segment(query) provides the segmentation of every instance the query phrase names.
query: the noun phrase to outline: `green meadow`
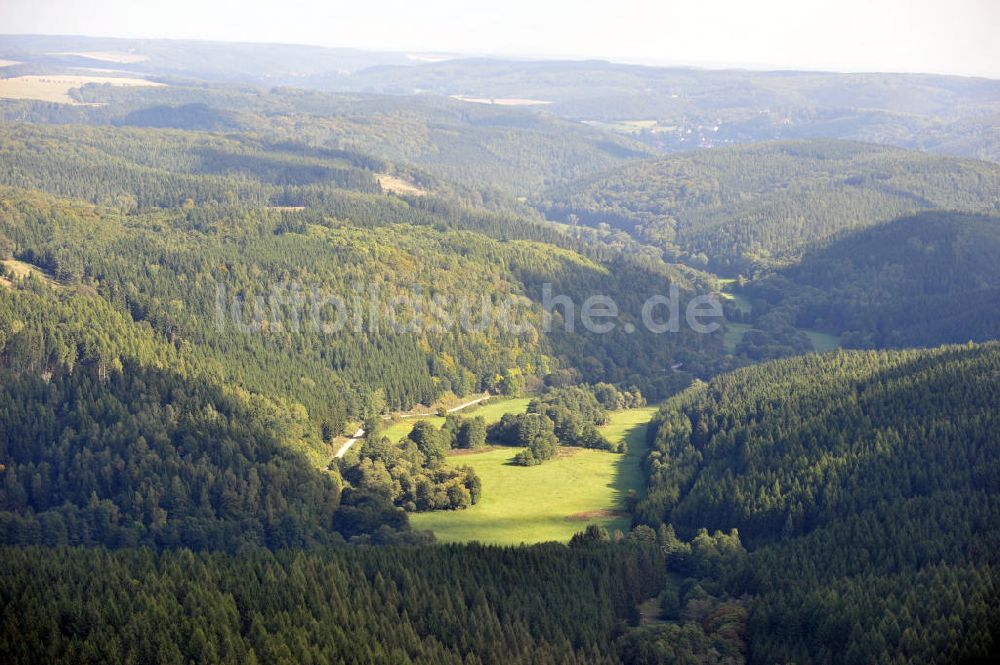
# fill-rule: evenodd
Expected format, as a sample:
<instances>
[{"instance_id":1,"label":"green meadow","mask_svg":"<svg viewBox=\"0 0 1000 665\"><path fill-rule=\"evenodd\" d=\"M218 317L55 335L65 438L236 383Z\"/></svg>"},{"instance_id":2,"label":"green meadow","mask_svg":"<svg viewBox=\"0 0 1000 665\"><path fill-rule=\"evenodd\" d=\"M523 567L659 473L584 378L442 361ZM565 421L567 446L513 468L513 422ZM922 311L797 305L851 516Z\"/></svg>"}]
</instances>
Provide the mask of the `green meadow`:
<instances>
[{"instance_id":1,"label":"green meadow","mask_svg":"<svg viewBox=\"0 0 1000 665\"><path fill-rule=\"evenodd\" d=\"M413 528L433 530L440 542L465 542L475 540L486 543L509 544L565 541L589 524L600 524L611 530L619 528L626 532L631 521L623 511L628 489L644 490L644 483L640 463L646 449L645 435L648 422L655 411L655 406L613 412L610 423L604 429L605 435L614 440L626 440L630 448L627 455L577 448L561 448L558 457L535 467L514 466L509 462L520 449L499 447L477 452L451 455L450 464L472 466L481 478L483 486L482 497L476 505L466 510L417 513L410 516Z\"/></svg>"},{"instance_id":2,"label":"green meadow","mask_svg":"<svg viewBox=\"0 0 1000 665\"><path fill-rule=\"evenodd\" d=\"M837 349L840 345L840 341L838 337L827 333L806 329L802 329L810 340L815 351L819 353L823 353Z\"/></svg>"},{"instance_id":3,"label":"green meadow","mask_svg":"<svg viewBox=\"0 0 1000 665\"><path fill-rule=\"evenodd\" d=\"M735 354L737 346L744 336L752 327L752 325L727 321L725 325L723 344L725 351L730 354Z\"/></svg>"},{"instance_id":4,"label":"green meadow","mask_svg":"<svg viewBox=\"0 0 1000 665\"><path fill-rule=\"evenodd\" d=\"M753 328L750 324L737 323L727 321L723 339L723 345L726 352L734 355L737 346L747 332ZM824 332L806 329L799 329L809 338L815 352L824 353L839 348L840 342L838 337Z\"/></svg>"}]
</instances>

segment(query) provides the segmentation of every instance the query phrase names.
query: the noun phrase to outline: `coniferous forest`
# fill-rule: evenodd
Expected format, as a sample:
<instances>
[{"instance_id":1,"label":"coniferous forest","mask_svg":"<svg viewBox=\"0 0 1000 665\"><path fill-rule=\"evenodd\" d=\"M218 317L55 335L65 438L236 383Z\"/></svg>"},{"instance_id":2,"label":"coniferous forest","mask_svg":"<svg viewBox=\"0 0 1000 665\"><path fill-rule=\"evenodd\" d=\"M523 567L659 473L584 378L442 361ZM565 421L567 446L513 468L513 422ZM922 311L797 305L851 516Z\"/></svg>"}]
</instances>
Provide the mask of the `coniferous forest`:
<instances>
[{"instance_id":1,"label":"coniferous forest","mask_svg":"<svg viewBox=\"0 0 1000 665\"><path fill-rule=\"evenodd\" d=\"M1000 144L1000 85L995 80L932 75L720 71L569 61L410 58L399 53L270 44L5 35L0 47L0 663L389 663L864 664L991 663L1000 657ZM544 528L539 517L500 509L510 498L541 507L597 485L613 499L560 517L566 537L491 542L486 528ZM481 517L467 538L440 538L420 518Z\"/></svg>"}]
</instances>

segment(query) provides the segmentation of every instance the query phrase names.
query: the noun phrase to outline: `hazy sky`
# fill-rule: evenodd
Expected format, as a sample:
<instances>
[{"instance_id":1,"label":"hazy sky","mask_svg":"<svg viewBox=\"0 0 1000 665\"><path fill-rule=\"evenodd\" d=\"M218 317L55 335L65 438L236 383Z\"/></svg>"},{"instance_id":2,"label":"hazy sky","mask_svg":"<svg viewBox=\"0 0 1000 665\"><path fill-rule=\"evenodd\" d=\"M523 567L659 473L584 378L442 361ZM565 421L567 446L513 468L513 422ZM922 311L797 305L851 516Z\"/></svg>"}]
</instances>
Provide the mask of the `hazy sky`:
<instances>
[{"instance_id":1,"label":"hazy sky","mask_svg":"<svg viewBox=\"0 0 1000 665\"><path fill-rule=\"evenodd\" d=\"M266 41L409 51L438 51L505 55L596 57L638 62L752 67L939 72L1000 77L1000 0L617 0L598 2L587 0L165 0L0 0L0 33L79 34L105 36L197 38L233 41Z\"/></svg>"}]
</instances>

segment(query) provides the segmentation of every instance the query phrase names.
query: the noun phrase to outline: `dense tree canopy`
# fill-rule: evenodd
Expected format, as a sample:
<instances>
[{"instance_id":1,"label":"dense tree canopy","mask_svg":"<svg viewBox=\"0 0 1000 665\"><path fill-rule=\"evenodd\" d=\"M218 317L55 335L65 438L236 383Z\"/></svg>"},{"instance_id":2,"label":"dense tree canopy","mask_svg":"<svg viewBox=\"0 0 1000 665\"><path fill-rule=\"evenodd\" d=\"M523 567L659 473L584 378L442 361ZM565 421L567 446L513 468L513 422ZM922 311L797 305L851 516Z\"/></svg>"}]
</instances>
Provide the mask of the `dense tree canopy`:
<instances>
[{"instance_id":1,"label":"dense tree canopy","mask_svg":"<svg viewBox=\"0 0 1000 665\"><path fill-rule=\"evenodd\" d=\"M1000 347L993 343L981 346L949 347L928 351L834 353L775 362L738 371L694 387L667 402L658 416L659 428L653 451L648 455L649 492L637 507L636 519L655 526L669 523L681 536L702 529L735 529L752 548L748 558L720 566L710 577L729 595L751 594L748 632L751 662L869 662L874 655L889 662L951 662L996 652L1000 614L995 578L1000 543L998 417L1000 413Z\"/></svg>"},{"instance_id":2,"label":"dense tree canopy","mask_svg":"<svg viewBox=\"0 0 1000 665\"><path fill-rule=\"evenodd\" d=\"M444 663L619 663L614 641L642 594L663 584L663 559L654 546L567 548L560 544L518 549L471 546L329 549L309 553L252 551L236 556L203 553L69 548L0 548L5 569L0 581L0 647L7 663L74 663L89 659L128 663L245 662Z\"/></svg>"},{"instance_id":3,"label":"dense tree canopy","mask_svg":"<svg viewBox=\"0 0 1000 665\"><path fill-rule=\"evenodd\" d=\"M740 292L754 304L752 320L757 327L762 319L784 318L799 326L824 330L839 336L848 347L894 347L989 340L1000 336L1000 273L996 257L1000 251L1000 216L936 211L904 218L842 238L806 254L798 263L748 285Z\"/></svg>"}]
</instances>

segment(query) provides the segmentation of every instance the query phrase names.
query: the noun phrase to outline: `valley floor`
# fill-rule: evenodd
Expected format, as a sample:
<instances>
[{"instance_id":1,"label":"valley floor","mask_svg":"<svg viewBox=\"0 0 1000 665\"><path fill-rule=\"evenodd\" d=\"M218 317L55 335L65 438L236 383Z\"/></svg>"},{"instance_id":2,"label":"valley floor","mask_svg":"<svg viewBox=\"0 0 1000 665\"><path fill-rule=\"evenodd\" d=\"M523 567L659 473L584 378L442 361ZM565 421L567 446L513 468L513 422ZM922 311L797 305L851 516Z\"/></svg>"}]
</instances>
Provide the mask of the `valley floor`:
<instances>
[{"instance_id":1,"label":"valley floor","mask_svg":"<svg viewBox=\"0 0 1000 665\"><path fill-rule=\"evenodd\" d=\"M609 529L628 530L631 518L623 511L628 489L643 490L641 460L646 451L646 428L656 407L613 411L610 424L603 428L605 435L613 441L626 440L630 450L625 456L603 451L562 447L557 458L533 467L513 466L510 461L520 448L497 447L478 452L452 454L451 464L473 466L482 481L482 497L477 505L465 510L418 513L409 516L414 529L432 529L440 542L460 542L477 541L496 544L510 544L565 541L589 524L599 524Z\"/></svg>"}]
</instances>

